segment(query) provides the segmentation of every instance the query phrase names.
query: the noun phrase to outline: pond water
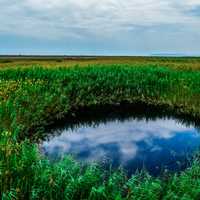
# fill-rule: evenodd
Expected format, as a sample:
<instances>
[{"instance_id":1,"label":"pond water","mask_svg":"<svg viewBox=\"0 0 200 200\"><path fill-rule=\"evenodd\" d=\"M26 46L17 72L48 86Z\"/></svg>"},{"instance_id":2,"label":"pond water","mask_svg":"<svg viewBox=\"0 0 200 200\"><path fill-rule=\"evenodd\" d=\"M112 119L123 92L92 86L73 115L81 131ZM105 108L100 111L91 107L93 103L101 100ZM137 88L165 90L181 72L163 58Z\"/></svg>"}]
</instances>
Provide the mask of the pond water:
<instances>
[{"instance_id":1,"label":"pond water","mask_svg":"<svg viewBox=\"0 0 200 200\"><path fill-rule=\"evenodd\" d=\"M186 167L188 159L195 151L199 150L200 144L200 133L193 126L184 124L178 120L171 118L156 118L152 119L132 117L128 117L127 119L116 119L116 118L98 122L93 121L89 123L79 123L70 127L67 125L54 131L41 145L41 149L44 154L51 159L58 159L67 154L67 155L71 154L78 160L84 163L97 162L101 163L106 168L110 167L117 168L122 166L129 175L133 174L137 170L146 169L151 174L156 176L165 171L171 171L169 172L180 171Z\"/></svg>"}]
</instances>

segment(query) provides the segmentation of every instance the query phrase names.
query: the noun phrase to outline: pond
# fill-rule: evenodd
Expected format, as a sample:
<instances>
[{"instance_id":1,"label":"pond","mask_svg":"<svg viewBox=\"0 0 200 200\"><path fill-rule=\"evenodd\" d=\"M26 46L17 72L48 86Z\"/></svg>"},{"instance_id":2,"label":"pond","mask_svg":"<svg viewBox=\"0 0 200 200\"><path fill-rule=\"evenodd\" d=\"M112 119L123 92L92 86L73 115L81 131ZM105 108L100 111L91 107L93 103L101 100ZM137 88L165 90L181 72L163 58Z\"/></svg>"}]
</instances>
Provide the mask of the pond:
<instances>
[{"instance_id":1,"label":"pond","mask_svg":"<svg viewBox=\"0 0 200 200\"><path fill-rule=\"evenodd\" d=\"M42 152L49 158L53 160L59 159L65 155L73 155L78 160L84 163L96 162L101 163L103 167L108 168L111 166L115 169L121 166L130 175L139 170L145 169L152 175L156 176L166 171L175 172L182 170L188 165L190 156L196 151L199 150L200 144L200 132L192 124L184 122L171 116L160 116L151 118L143 116L134 115L134 116L123 117L123 118L115 116L108 119L85 122L74 123L71 125L68 123L52 131L50 135L42 142L41 147Z\"/></svg>"}]
</instances>

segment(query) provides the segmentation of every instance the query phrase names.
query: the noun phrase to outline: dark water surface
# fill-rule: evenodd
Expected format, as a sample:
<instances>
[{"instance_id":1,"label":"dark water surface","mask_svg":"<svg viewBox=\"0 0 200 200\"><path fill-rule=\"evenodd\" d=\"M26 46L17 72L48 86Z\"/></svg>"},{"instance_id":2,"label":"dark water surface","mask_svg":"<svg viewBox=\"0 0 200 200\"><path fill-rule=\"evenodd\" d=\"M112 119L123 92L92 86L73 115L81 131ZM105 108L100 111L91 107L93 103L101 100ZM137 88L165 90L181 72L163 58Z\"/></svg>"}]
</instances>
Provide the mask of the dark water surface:
<instances>
[{"instance_id":1,"label":"dark water surface","mask_svg":"<svg viewBox=\"0 0 200 200\"><path fill-rule=\"evenodd\" d=\"M133 174L137 169L140 170L145 168L151 175L158 175L164 171L179 171L185 168L188 159L195 151L199 150L200 144L200 132L192 126L171 117L157 117L150 119L143 117L137 118L137 116L130 117L130 116L122 120L115 117L112 119L96 122L95 120L89 123L79 123L74 125L70 128L69 124L53 131L48 138L41 144L41 148L44 154L51 159L57 159L67 154L67 155L71 154L78 160L82 161L83 163L98 162L102 163L106 167L112 166L114 168L121 166L127 171L129 175Z\"/></svg>"}]
</instances>

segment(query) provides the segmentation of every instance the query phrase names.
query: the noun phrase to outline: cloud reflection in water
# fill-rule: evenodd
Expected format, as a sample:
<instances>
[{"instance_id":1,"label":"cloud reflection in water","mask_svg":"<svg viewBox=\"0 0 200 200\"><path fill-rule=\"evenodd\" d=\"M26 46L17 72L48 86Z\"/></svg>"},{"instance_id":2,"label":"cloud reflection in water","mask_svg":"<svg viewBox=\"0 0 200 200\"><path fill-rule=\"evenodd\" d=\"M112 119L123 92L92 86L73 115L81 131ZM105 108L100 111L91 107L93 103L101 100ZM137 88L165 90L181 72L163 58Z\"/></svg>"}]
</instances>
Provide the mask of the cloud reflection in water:
<instances>
[{"instance_id":1,"label":"cloud reflection in water","mask_svg":"<svg viewBox=\"0 0 200 200\"><path fill-rule=\"evenodd\" d=\"M123 165L127 170L133 171L138 168L140 169L145 165L151 171L155 168L167 165L172 162L176 162L179 158L185 156L185 154L189 149L193 151L200 145L200 137L196 129L190 126L186 127L186 126L171 119L159 119L152 121L130 119L122 122L117 120L111 121L106 123L102 123L97 126L81 126L73 130L71 129L65 130L58 136L53 137L43 143L42 148L45 153L48 157L57 157L66 154L72 154L79 160L88 162L95 161L101 161L105 159L109 159L113 166Z\"/></svg>"}]
</instances>

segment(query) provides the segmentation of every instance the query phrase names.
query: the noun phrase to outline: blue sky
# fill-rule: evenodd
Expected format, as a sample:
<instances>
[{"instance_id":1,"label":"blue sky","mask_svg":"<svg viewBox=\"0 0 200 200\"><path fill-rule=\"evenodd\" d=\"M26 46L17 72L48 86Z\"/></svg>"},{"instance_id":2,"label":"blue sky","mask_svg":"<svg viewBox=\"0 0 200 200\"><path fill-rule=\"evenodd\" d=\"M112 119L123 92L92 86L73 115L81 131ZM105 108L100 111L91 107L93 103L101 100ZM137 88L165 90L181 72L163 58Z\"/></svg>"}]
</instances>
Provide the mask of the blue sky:
<instances>
[{"instance_id":1,"label":"blue sky","mask_svg":"<svg viewBox=\"0 0 200 200\"><path fill-rule=\"evenodd\" d=\"M0 0L0 5L1 9L0 16L0 54L71 54L84 55L88 54L101 55L146 55L164 53L172 53L192 55L200 55L200 0L8 0Z\"/></svg>"}]
</instances>

